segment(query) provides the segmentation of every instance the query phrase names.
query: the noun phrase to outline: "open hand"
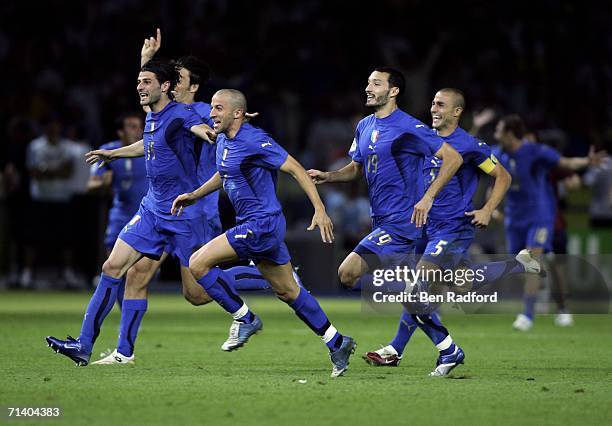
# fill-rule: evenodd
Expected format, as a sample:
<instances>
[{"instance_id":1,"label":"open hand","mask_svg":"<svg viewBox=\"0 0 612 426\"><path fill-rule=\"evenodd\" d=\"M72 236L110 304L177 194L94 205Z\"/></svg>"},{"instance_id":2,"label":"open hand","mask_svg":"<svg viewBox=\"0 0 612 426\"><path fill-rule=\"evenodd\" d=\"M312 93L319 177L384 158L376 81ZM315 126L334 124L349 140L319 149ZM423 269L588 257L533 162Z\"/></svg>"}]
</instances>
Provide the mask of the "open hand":
<instances>
[{"instance_id":1,"label":"open hand","mask_svg":"<svg viewBox=\"0 0 612 426\"><path fill-rule=\"evenodd\" d=\"M324 243L331 243L334 241L333 228L333 224L331 220L324 210L320 211L315 211L311 224L307 229L309 231L314 230L318 226L320 230L321 236Z\"/></svg>"},{"instance_id":2,"label":"open hand","mask_svg":"<svg viewBox=\"0 0 612 426\"><path fill-rule=\"evenodd\" d=\"M106 164L111 162L115 160L112 156L112 150L93 150L85 154L85 160L88 164L92 165L98 163L100 163L98 167L100 168Z\"/></svg>"}]
</instances>

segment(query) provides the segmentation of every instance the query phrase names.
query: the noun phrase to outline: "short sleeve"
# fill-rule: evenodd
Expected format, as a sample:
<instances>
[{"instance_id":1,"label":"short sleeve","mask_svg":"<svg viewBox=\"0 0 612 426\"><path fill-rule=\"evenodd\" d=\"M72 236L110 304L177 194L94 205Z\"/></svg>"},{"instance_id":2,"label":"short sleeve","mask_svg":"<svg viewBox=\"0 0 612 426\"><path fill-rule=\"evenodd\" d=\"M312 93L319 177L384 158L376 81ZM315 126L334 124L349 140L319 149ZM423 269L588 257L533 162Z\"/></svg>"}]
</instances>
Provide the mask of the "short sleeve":
<instances>
[{"instance_id":1,"label":"short sleeve","mask_svg":"<svg viewBox=\"0 0 612 426\"><path fill-rule=\"evenodd\" d=\"M494 170L498 163L498 161L491 149L486 143L481 140L477 139L472 139L472 142L474 145L471 151L471 156L472 164L474 164L484 172L490 174Z\"/></svg>"},{"instance_id":2,"label":"short sleeve","mask_svg":"<svg viewBox=\"0 0 612 426\"><path fill-rule=\"evenodd\" d=\"M357 128L355 134L355 138L354 138L349 150L349 155L352 159L354 161L362 164L363 163L363 159L361 153L359 149L359 141L360 133L359 128Z\"/></svg>"},{"instance_id":3,"label":"short sleeve","mask_svg":"<svg viewBox=\"0 0 612 426\"><path fill-rule=\"evenodd\" d=\"M421 124L411 124L409 129L404 135L403 139L406 144L406 148L411 153L424 156L432 156L436 154L444 143L444 140L436 134L427 126L421 123ZM420 123L419 122L415 120L416 123Z\"/></svg>"},{"instance_id":4,"label":"short sleeve","mask_svg":"<svg viewBox=\"0 0 612 426\"><path fill-rule=\"evenodd\" d=\"M541 164L548 168L552 168L556 167L559 163L561 159L561 154L556 150L546 145L538 144L536 151L537 161Z\"/></svg>"},{"instance_id":5,"label":"short sleeve","mask_svg":"<svg viewBox=\"0 0 612 426\"><path fill-rule=\"evenodd\" d=\"M260 138L257 144L254 148L257 154L257 157L259 161L264 167L275 170L280 168L286 160L288 156L288 152L269 136L264 138Z\"/></svg>"},{"instance_id":6,"label":"short sleeve","mask_svg":"<svg viewBox=\"0 0 612 426\"><path fill-rule=\"evenodd\" d=\"M205 121L198 115L194 109L186 106L183 115L183 128L190 132L191 127L206 123Z\"/></svg>"}]
</instances>

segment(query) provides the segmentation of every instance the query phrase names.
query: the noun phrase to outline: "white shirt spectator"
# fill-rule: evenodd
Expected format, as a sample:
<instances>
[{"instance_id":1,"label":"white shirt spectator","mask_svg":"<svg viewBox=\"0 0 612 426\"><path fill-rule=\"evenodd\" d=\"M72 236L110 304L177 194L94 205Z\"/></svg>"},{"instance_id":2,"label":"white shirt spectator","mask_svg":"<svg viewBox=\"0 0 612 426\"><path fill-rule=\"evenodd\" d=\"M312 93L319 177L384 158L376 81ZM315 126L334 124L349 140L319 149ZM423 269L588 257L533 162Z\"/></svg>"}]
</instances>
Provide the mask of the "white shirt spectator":
<instances>
[{"instance_id":1,"label":"white shirt spectator","mask_svg":"<svg viewBox=\"0 0 612 426\"><path fill-rule=\"evenodd\" d=\"M55 170L68 163L72 163L73 159L73 154L70 146L71 142L65 139L61 138L57 144L51 144L45 134L31 141L28 147L27 158L27 166L29 170L37 170L44 173L49 170ZM71 177L62 178L58 177L49 178L45 177L33 177L30 184L30 195L34 201L65 202L69 201L73 193L73 187L71 183Z\"/></svg>"}]
</instances>

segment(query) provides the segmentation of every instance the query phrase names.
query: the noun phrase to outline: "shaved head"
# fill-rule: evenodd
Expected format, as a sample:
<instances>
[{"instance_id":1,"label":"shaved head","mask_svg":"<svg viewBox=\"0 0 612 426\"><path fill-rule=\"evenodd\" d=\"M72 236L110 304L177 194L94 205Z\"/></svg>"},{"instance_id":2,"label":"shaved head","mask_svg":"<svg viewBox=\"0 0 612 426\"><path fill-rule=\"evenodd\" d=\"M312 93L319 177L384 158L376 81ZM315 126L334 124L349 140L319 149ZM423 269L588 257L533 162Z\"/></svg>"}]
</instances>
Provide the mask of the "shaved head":
<instances>
[{"instance_id":1,"label":"shaved head","mask_svg":"<svg viewBox=\"0 0 612 426\"><path fill-rule=\"evenodd\" d=\"M444 88L438 91L446 94L451 95L451 96L453 100L453 107L459 107L463 109L465 109L465 98L463 93L461 90L453 88Z\"/></svg>"},{"instance_id":2,"label":"shaved head","mask_svg":"<svg viewBox=\"0 0 612 426\"><path fill-rule=\"evenodd\" d=\"M230 105L232 109L236 110L237 109L241 109L245 114L247 110L247 103L245 95L241 91L234 89L223 89L216 92L214 96L222 97L226 98Z\"/></svg>"}]
</instances>

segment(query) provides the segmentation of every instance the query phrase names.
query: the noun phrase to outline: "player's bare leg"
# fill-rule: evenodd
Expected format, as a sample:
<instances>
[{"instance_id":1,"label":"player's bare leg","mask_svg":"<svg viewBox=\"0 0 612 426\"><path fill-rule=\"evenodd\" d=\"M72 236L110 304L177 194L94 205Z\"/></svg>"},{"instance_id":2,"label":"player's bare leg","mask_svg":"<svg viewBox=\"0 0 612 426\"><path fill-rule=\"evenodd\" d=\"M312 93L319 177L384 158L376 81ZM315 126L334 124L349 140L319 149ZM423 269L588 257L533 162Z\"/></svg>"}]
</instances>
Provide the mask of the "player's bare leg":
<instances>
[{"instance_id":1,"label":"player's bare leg","mask_svg":"<svg viewBox=\"0 0 612 426\"><path fill-rule=\"evenodd\" d=\"M180 270L182 285L182 292L185 299L194 306L201 306L209 303L213 300L206 292L200 284L199 285L188 267L181 266Z\"/></svg>"},{"instance_id":2,"label":"player's bare leg","mask_svg":"<svg viewBox=\"0 0 612 426\"><path fill-rule=\"evenodd\" d=\"M294 278L292 265L289 263L282 265L278 265L271 262L260 261L257 266L262 275L270 284L277 297L281 300L287 303L290 303L297 299L300 291L300 288Z\"/></svg>"},{"instance_id":3,"label":"player's bare leg","mask_svg":"<svg viewBox=\"0 0 612 426\"><path fill-rule=\"evenodd\" d=\"M347 288L353 288L361 277L368 271L368 264L360 255L352 251L343 261L338 270L338 275L342 285Z\"/></svg>"}]
</instances>

